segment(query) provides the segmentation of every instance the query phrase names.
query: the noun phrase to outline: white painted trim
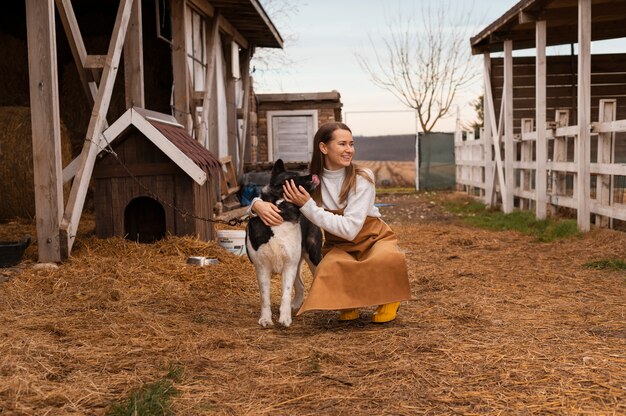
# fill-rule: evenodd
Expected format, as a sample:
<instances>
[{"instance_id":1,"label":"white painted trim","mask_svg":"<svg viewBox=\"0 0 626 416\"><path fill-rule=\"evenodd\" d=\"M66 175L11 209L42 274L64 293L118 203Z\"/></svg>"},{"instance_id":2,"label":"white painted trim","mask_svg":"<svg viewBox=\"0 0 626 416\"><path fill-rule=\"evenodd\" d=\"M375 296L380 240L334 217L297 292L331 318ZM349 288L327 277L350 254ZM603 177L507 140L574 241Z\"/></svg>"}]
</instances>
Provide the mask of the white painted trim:
<instances>
[{"instance_id":1,"label":"white painted trim","mask_svg":"<svg viewBox=\"0 0 626 416\"><path fill-rule=\"evenodd\" d=\"M267 122L268 153L268 161L274 161L274 143L272 131L272 118L278 116L313 116L313 126L314 134L318 127L318 110L314 109L309 110L274 110L266 112ZM313 136L309 142L309 154L311 154L313 149Z\"/></svg>"},{"instance_id":2,"label":"white painted trim","mask_svg":"<svg viewBox=\"0 0 626 416\"><path fill-rule=\"evenodd\" d=\"M187 156L170 141L155 127L138 113L131 108L131 113L132 125L134 126L148 138L199 185L201 186L206 182L207 176L205 172L199 167Z\"/></svg>"},{"instance_id":3,"label":"white painted trim","mask_svg":"<svg viewBox=\"0 0 626 416\"><path fill-rule=\"evenodd\" d=\"M148 138L154 145L162 151L188 175L197 183L201 186L206 182L207 176L205 172L199 167L187 156L171 142L139 112L134 109L129 109L105 131L103 133L99 149L114 142L126 129L132 125ZM178 126L182 129L185 127Z\"/></svg>"}]
</instances>

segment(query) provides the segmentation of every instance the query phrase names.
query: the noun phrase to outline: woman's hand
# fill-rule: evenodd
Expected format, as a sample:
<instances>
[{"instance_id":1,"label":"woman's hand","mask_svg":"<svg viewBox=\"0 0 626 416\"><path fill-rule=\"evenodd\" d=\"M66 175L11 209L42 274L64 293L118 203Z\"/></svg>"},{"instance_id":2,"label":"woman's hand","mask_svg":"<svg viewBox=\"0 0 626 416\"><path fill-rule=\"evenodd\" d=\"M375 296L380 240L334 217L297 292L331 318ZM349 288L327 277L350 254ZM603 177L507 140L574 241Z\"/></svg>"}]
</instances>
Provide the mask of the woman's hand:
<instances>
[{"instance_id":1,"label":"woman's hand","mask_svg":"<svg viewBox=\"0 0 626 416\"><path fill-rule=\"evenodd\" d=\"M286 181L283 185L284 196L285 200L298 206L301 207L312 198L302 185L297 188L293 180L289 180L291 181Z\"/></svg>"},{"instance_id":2,"label":"woman's hand","mask_svg":"<svg viewBox=\"0 0 626 416\"><path fill-rule=\"evenodd\" d=\"M270 202L258 200L252 205L252 211L256 213L266 226L277 226L283 223L283 219L280 214L280 210L277 206Z\"/></svg>"}]
</instances>

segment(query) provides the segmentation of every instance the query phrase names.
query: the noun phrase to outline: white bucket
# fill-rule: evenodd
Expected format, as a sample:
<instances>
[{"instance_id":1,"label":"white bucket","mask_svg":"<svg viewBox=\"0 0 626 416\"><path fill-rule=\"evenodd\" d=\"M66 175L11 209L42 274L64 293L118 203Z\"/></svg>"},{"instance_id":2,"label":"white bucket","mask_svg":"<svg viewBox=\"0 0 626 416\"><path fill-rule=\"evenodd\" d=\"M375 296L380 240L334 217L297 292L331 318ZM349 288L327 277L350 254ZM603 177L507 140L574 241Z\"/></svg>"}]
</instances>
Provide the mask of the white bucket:
<instances>
[{"instance_id":1,"label":"white bucket","mask_svg":"<svg viewBox=\"0 0 626 416\"><path fill-rule=\"evenodd\" d=\"M246 254L246 247L245 238L246 234L245 230L217 230L217 236L219 244L233 254L241 256Z\"/></svg>"}]
</instances>

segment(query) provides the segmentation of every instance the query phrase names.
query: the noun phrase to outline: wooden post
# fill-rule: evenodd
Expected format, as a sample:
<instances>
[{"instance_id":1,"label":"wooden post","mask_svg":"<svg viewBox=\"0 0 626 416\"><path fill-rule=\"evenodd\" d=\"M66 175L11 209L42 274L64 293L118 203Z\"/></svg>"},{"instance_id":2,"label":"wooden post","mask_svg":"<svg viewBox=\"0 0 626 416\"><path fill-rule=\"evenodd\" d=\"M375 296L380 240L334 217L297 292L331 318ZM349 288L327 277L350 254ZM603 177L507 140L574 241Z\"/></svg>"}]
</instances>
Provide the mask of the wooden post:
<instances>
[{"instance_id":1,"label":"wooden post","mask_svg":"<svg viewBox=\"0 0 626 416\"><path fill-rule=\"evenodd\" d=\"M536 162L535 179L536 219L545 219L547 215L547 171L546 167L547 157L546 122L546 111L547 101L546 97L547 73L546 46L547 40L545 20L540 20L536 22L536 106L535 114L537 138L535 145L535 154Z\"/></svg>"},{"instance_id":2,"label":"wooden post","mask_svg":"<svg viewBox=\"0 0 626 416\"><path fill-rule=\"evenodd\" d=\"M525 167L521 167L520 187L522 191L531 191L532 175L532 170ZM532 141L526 140L522 140L521 145L521 161L528 163L532 162ZM530 118L523 118L521 121L521 133L528 133L533 132L534 128L533 123L534 120ZM531 207L532 200L524 197L521 198L520 208L528 211Z\"/></svg>"},{"instance_id":3,"label":"wooden post","mask_svg":"<svg viewBox=\"0 0 626 416\"><path fill-rule=\"evenodd\" d=\"M598 133L597 164L609 164L613 163L614 155L614 150L615 132ZM612 203L612 194L611 189L612 175L606 174L597 175L596 192L596 199L598 203L604 206L610 206ZM599 107L599 122L609 122L616 120L616 110L617 104L615 99L601 99ZM606 216L596 215L595 225L602 227L610 227L610 218Z\"/></svg>"},{"instance_id":4,"label":"wooden post","mask_svg":"<svg viewBox=\"0 0 626 416\"><path fill-rule=\"evenodd\" d=\"M212 20L210 35L207 38L207 44L206 48L208 60L204 86L205 87L202 105L202 112L200 126L202 133L201 137L205 146L210 143L209 139L210 133L209 122L209 112L212 102L216 102L212 96L213 86L216 76L217 55L218 51L217 50L219 31L219 14L216 14ZM218 149L213 149L216 154Z\"/></svg>"},{"instance_id":5,"label":"wooden post","mask_svg":"<svg viewBox=\"0 0 626 416\"><path fill-rule=\"evenodd\" d=\"M27 30L32 139L33 147L33 165L38 252L38 262L57 262L61 260L59 229L63 210L62 166L58 88L54 0L26 0Z\"/></svg>"},{"instance_id":6,"label":"wooden post","mask_svg":"<svg viewBox=\"0 0 626 416\"><path fill-rule=\"evenodd\" d=\"M500 118L498 123L496 125L494 104L491 86L490 72L486 72L484 75L485 91L485 96L487 99L488 105L484 112L489 112L489 119L492 132L493 150L495 157L495 164L492 176L493 180L489 185L489 189L491 189L491 195L487 198L494 203L495 195L495 179L497 178L503 202L506 198L507 190L504 181L503 163L501 158L500 143L501 132L503 123L503 110L505 98L505 89L503 89L503 96L501 101ZM497 170L497 176L495 173Z\"/></svg>"},{"instance_id":7,"label":"wooden post","mask_svg":"<svg viewBox=\"0 0 626 416\"><path fill-rule=\"evenodd\" d=\"M554 136L553 157L553 162L567 162L567 147L568 149L567 137L563 136ZM566 178L567 174L565 172L555 171L553 174L554 178L552 188L552 195L557 196L566 196ZM569 126L569 110L561 110L557 109L555 113L556 128Z\"/></svg>"},{"instance_id":8,"label":"wooden post","mask_svg":"<svg viewBox=\"0 0 626 416\"><path fill-rule=\"evenodd\" d=\"M96 156L100 150L98 145L102 134L103 128L106 123L105 117L109 107L127 28L130 17L133 0L121 0L115 22L106 60L88 128L84 145L80 157L80 164L75 177L60 227L61 253L61 258L67 258L74 242L94 164Z\"/></svg>"},{"instance_id":9,"label":"wooden post","mask_svg":"<svg viewBox=\"0 0 626 416\"><path fill-rule=\"evenodd\" d=\"M577 172L576 176L577 202L577 220L579 229L584 232L590 230L590 173L589 169L590 159L590 150L591 76L591 0L578 0L578 43L579 47L578 64L578 96L577 100L578 126L578 134L576 142L576 158Z\"/></svg>"},{"instance_id":10,"label":"wooden post","mask_svg":"<svg viewBox=\"0 0 626 416\"><path fill-rule=\"evenodd\" d=\"M503 195L503 209L504 213L509 213L513 211L513 192L515 185L514 168L513 170L514 154L513 127L513 65L512 48L513 50L512 40L506 40L504 43L504 101L504 149L505 154L504 163L505 186L507 190Z\"/></svg>"},{"instance_id":11,"label":"wooden post","mask_svg":"<svg viewBox=\"0 0 626 416\"><path fill-rule=\"evenodd\" d=\"M174 87L173 114L177 121L186 128L187 131L190 135L193 124L190 115L190 109L189 104L192 98L188 96L189 84L186 43L185 29L188 23L186 20L186 0L171 0L172 32L172 66Z\"/></svg>"},{"instance_id":12,"label":"wooden post","mask_svg":"<svg viewBox=\"0 0 626 416\"><path fill-rule=\"evenodd\" d=\"M124 47L124 67L125 89L125 96L126 108L137 107L145 108L144 93L143 52L142 27L142 19L141 0L136 0L133 5Z\"/></svg>"},{"instance_id":13,"label":"wooden post","mask_svg":"<svg viewBox=\"0 0 626 416\"><path fill-rule=\"evenodd\" d=\"M491 112L486 110L489 104L487 94L486 85L484 85L483 103L484 125L484 135L480 136L483 138L483 151L485 187L484 202L489 207L493 206L493 185L494 181L493 152L493 134L495 133L492 128ZM490 53L486 51L483 55L483 70L486 77L490 77L491 67ZM491 96L491 91L488 92Z\"/></svg>"},{"instance_id":14,"label":"wooden post","mask_svg":"<svg viewBox=\"0 0 626 416\"><path fill-rule=\"evenodd\" d=\"M241 73L243 84L242 120L242 125L241 134L239 138L239 144L240 148L238 176L244 175L244 161L247 137L248 133L248 124L250 108L249 101L250 103L251 84L250 79L249 68L251 57L251 49L247 48L243 54L243 61L241 67Z\"/></svg>"}]
</instances>

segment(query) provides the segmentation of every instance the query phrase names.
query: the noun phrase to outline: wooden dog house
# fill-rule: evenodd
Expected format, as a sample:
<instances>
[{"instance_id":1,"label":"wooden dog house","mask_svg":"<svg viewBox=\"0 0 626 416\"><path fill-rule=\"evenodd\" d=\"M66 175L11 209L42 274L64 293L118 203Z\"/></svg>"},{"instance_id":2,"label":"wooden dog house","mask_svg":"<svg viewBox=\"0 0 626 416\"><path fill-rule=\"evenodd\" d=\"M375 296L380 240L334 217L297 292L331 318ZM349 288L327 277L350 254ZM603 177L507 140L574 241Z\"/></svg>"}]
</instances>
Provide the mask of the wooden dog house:
<instances>
[{"instance_id":1,"label":"wooden dog house","mask_svg":"<svg viewBox=\"0 0 626 416\"><path fill-rule=\"evenodd\" d=\"M98 237L125 236L133 241L152 242L168 235L195 235L204 240L213 239L215 231L211 222L204 220L212 217L216 195L219 190L222 169L220 163L213 154L188 135L184 127L171 116L132 107L103 133L104 138L100 146L104 148L96 162L93 175L95 186L94 196L96 220L96 233Z\"/></svg>"}]
</instances>

